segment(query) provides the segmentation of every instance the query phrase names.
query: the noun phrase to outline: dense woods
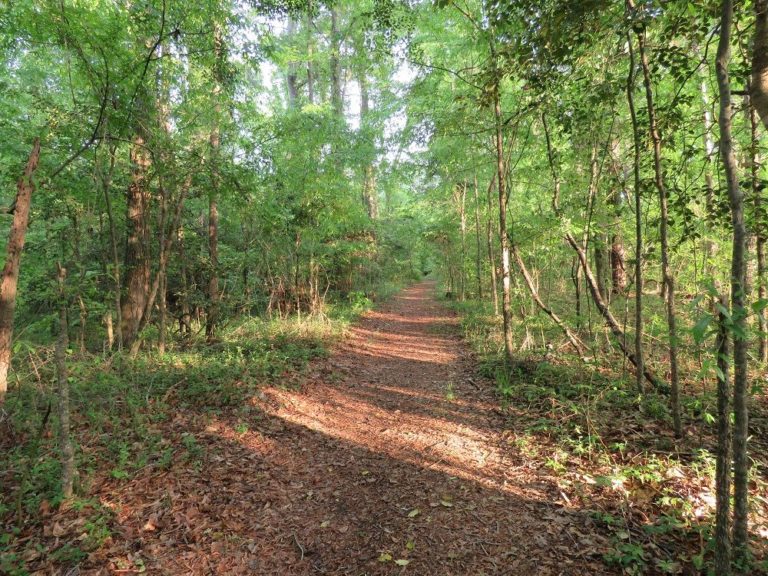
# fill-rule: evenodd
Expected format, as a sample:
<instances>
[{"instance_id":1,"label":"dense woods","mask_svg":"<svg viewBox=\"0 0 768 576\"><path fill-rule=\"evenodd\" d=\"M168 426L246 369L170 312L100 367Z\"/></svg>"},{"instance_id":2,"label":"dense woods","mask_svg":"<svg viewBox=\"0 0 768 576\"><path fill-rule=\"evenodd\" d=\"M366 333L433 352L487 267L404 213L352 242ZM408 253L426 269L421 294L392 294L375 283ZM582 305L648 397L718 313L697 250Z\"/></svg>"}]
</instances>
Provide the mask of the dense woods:
<instances>
[{"instance_id":1,"label":"dense woods","mask_svg":"<svg viewBox=\"0 0 768 576\"><path fill-rule=\"evenodd\" d=\"M0 573L65 573L72 566L137 572L98 556L117 540L115 512L91 496L99 485L130 483L148 468L170 469L183 448L189 466L210 467L190 432L171 443L155 427L190 410L204 419L243 409L270 386L299 387L315 363L346 338L351 321L424 277L437 280L437 296L458 314L479 373L505 415L507 442L520 458L539 459L568 507L583 511L606 538L597 555L606 570L631 574L764 573L766 569L768 412L764 387L768 357L768 203L764 162L768 138L768 5L765 1L546 0L332 1L104 0L66 1L28 0L0 5L0 181L4 205L0 226L6 254L0 290ZM85 510L91 515L70 536L46 528ZM383 551L371 573L391 565Z\"/></svg>"}]
</instances>

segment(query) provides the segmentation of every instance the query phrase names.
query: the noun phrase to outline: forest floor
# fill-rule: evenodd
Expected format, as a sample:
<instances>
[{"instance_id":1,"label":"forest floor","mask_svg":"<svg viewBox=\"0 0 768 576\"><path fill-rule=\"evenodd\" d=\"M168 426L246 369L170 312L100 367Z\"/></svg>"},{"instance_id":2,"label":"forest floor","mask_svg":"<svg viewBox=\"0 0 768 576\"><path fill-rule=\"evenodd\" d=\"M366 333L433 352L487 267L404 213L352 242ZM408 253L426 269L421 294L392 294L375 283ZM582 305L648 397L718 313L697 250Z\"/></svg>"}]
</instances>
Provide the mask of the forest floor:
<instances>
[{"instance_id":1,"label":"forest floor","mask_svg":"<svg viewBox=\"0 0 768 576\"><path fill-rule=\"evenodd\" d=\"M329 358L314 362L300 389L268 388L255 395L246 419L242 410L206 415L180 411L161 425L164 437L187 448L189 458L176 458L169 467L148 466L128 480L107 478L93 488L102 505L112 509L111 536L79 565L81 574L137 573L164 574L262 574L266 575L349 574L479 575L483 574L568 575L609 573L602 560L608 540L587 512L569 506L542 468L522 458L502 434L506 416L498 407L491 382L479 378L470 352L459 337L458 318L434 297L434 284L425 282L411 287L359 320ZM47 527L48 536L62 536L84 530L81 514L55 516Z\"/></svg>"},{"instance_id":2,"label":"forest floor","mask_svg":"<svg viewBox=\"0 0 768 576\"><path fill-rule=\"evenodd\" d=\"M237 328L219 343L165 357L148 354L143 362L116 364L96 358L79 373L77 429L80 458L79 498L58 507L55 435L37 422L26 428L44 431L39 449L29 431L8 435L8 446L28 446L8 460L10 472L0 472L12 487L0 505L0 572L15 576L131 574L208 575L499 575L701 574L711 560L713 449L712 429L687 419L685 438L674 440L666 420L665 398L634 395L620 374L531 356L509 370L487 346L494 341L482 327L484 320L437 298L435 283L425 282L406 289L356 320L343 338L263 332L260 321ZM765 436L768 406L761 395L753 408L753 550L759 562L768 556L768 513ZM488 329L498 330L498 318L491 316ZM765 561L751 573L768 573Z\"/></svg>"}]
</instances>

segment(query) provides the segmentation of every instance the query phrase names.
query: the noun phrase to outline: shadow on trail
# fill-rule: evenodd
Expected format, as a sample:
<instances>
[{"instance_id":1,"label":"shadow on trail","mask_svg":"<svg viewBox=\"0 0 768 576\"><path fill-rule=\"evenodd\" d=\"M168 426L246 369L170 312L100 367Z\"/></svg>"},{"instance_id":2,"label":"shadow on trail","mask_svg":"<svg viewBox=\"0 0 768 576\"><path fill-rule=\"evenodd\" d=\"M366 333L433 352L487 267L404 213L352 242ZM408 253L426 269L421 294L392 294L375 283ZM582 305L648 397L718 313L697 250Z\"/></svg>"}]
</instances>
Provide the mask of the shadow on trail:
<instances>
[{"instance_id":1,"label":"shadow on trail","mask_svg":"<svg viewBox=\"0 0 768 576\"><path fill-rule=\"evenodd\" d=\"M140 556L150 573L178 574L351 575L407 574L420 575L586 575L610 573L599 559L607 544L585 513L555 505L557 488L526 467L498 437L504 418L494 410L494 399L487 383L474 384L471 361L456 334L456 321L431 296L434 285L423 282L359 321L349 340L320 367L320 375L300 392L271 389L253 401L253 406L227 409L214 418L195 412L180 413L162 428L176 448L170 470L150 467L127 484L111 480L99 487L100 498L113 504L120 533L106 557L91 559L92 573L109 573L105 566Z\"/></svg>"},{"instance_id":2,"label":"shadow on trail","mask_svg":"<svg viewBox=\"0 0 768 576\"><path fill-rule=\"evenodd\" d=\"M266 429L239 434L224 420L192 432L204 453L199 460L180 449L179 460L169 471L150 470L133 480L130 487L116 483L103 486L101 492L106 499L119 495L118 536L125 556L141 557L150 573L299 575L320 574L397 574L400 570L393 560L409 560L407 574L431 575L520 574L606 574L596 549L590 520L547 503L486 486L403 459L420 457L416 451L399 459L292 424L270 418L253 424ZM188 430L195 430L189 422L176 422Z\"/></svg>"}]
</instances>

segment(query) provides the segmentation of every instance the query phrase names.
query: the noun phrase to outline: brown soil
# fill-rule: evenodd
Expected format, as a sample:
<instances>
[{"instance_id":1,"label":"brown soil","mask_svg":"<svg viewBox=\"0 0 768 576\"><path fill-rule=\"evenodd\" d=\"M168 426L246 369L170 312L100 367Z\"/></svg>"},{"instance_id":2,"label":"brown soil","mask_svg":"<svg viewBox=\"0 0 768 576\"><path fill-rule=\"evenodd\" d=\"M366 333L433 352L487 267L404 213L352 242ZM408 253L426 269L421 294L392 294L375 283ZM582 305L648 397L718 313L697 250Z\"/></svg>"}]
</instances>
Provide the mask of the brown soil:
<instances>
[{"instance_id":1,"label":"brown soil","mask_svg":"<svg viewBox=\"0 0 768 576\"><path fill-rule=\"evenodd\" d=\"M502 440L506 415L498 410L491 383L476 377L472 358L458 336L457 319L433 298L434 285L422 282L361 319L330 358L315 365L301 391L269 389L255 399L244 431L242 410L213 418L180 412L162 432L181 441L181 433L192 432L203 456L175 463L165 472L151 467L127 482L108 481L97 488L99 499L115 510L117 530L110 544L89 557L87 574L146 571L151 574L373 575L378 574L447 575L586 575L609 573L601 560L606 541L584 512L566 507L556 486Z\"/></svg>"}]
</instances>

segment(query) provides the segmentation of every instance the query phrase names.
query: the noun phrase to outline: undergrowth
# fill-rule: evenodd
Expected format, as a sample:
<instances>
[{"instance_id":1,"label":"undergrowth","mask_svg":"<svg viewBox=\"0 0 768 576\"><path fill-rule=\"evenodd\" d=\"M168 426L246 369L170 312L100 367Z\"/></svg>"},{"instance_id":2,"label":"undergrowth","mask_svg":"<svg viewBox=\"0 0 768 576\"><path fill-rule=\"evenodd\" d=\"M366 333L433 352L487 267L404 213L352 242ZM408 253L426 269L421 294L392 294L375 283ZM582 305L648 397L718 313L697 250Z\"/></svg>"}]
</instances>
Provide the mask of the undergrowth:
<instances>
[{"instance_id":1,"label":"undergrowth","mask_svg":"<svg viewBox=\"0 0 768 576\"><path fill-rule=\"evenodd\" d=\"M672 436L667 397L651 392L637 393L632 375L623 364L621 357L606 346L590 359L568 354L560 338L543 315L530 315L524 322L516 321L515 342L524 344L512 366L505 366L501 322L488 303L451 302L451 306L460 313L464 336L479 358L480 372L495 383L500 400L508 417L504 438L511 449L545 473L557 484L563 506L581 511L603 527L610 543L602 552L604 562L629 574L654 573L670 574L708 572L713 559L714 459L714 419L715 401L712 388L687 381L684 405L685 437L678 440ZM765 540L756 536L766 530L766 506L765 455L756 453L753 473L755 560L754 573L768 570L765 560Z\"/></svg>"},{"instance_id":2,"label":"undergrowth","mask_svg":"<svg viewBox=\"0 0 768 576\"><path fill-rule=\"evenodd\" d=\"M81 537L47 550L35 537L41 533L56 536L56 525L48 527L48 512L60 506L60 469L55 437L57 429L52 348L19 342L14 362L17 384L0 416L0 544L0 574L27 575L26 566L44 557L60 566L75 566L110 537L111 510L87 498L93 481L99 475L126 482L148 465L167 469L177 457L194 462L202 462L202 449L192 434L181 434L180 441L163 437L158 425L183 412L205 416L243 405L264 385L291 387L298 384L311 359L327 356L329 346L343 335L349 322L372 305L366 294L353 294L346 303L326 307L324 313L309 317L267 320L252 317L224 329L216 343L206 343L201 336L175 344L163 355L151 349L132 358L126 353L94 354L69 353L68 364L70 378L73 434L76 445L78 477L76 491L80 498L66 504L70 512L76 515Z\"/></svg>"}]
</instances>

